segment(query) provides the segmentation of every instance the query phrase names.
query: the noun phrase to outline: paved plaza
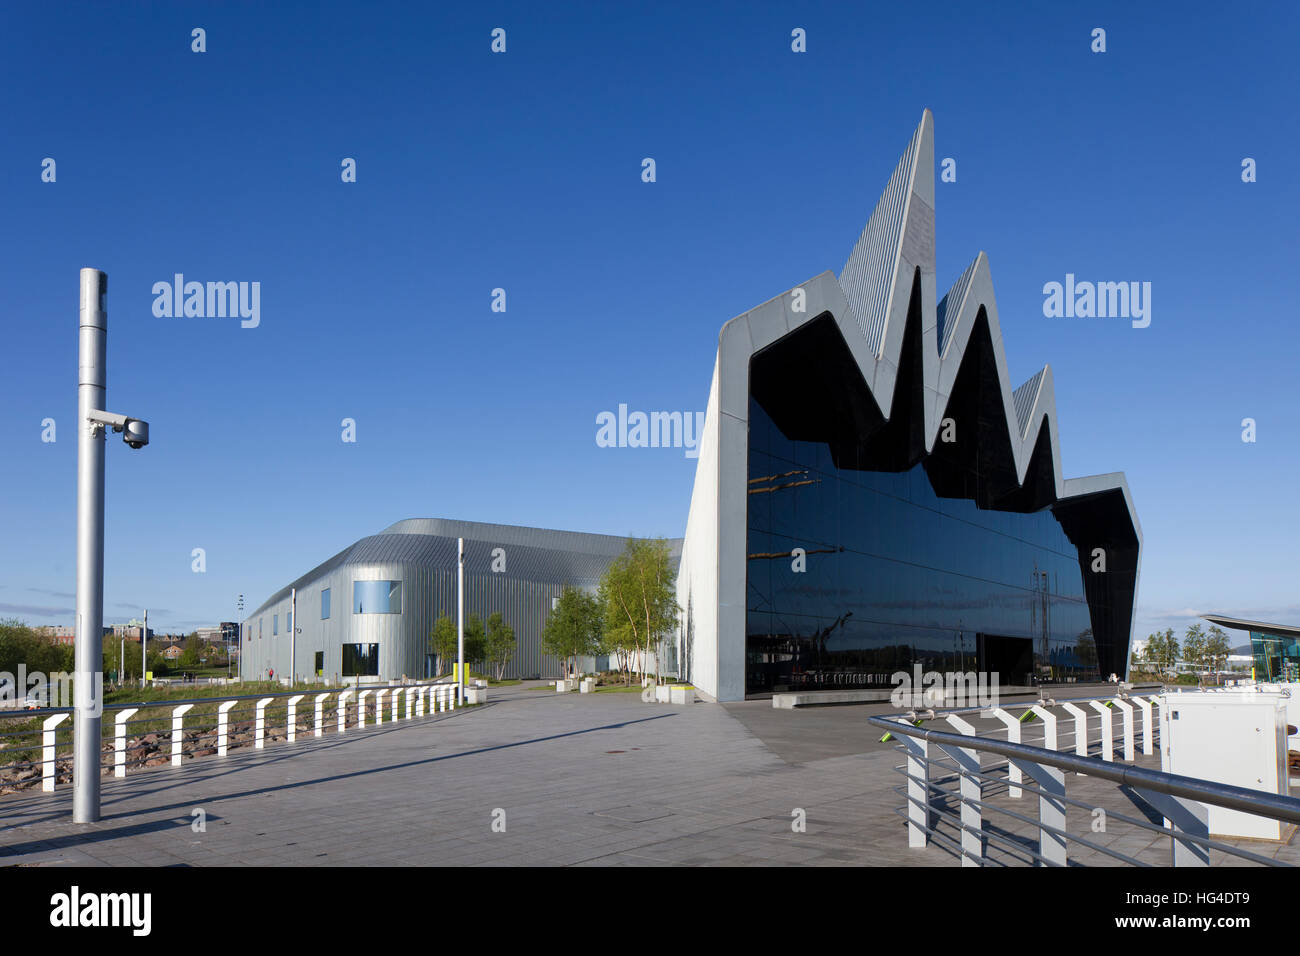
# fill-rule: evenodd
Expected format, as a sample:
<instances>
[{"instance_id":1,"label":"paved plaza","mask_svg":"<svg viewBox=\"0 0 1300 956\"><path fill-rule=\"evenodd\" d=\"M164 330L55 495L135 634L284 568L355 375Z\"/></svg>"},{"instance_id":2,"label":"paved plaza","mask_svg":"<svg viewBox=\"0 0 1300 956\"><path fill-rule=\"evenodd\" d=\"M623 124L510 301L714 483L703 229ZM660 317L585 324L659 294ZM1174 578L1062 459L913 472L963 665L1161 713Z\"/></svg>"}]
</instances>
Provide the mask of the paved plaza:
<instances>
[{"instance_id":1,"label":"paved plaza","mask_svg":"<svg viewBox=\"0 0 1300 956\"><path fill-rule=\"evenodd\" d=\"M775 712L766 700L735 704L651 705L632 694L562 695L525 685L494 690L490 704L426 718L209 758L104 780L102 821L81 827L71 823L71 789L0 797L0 865L273 865L861 865L956 866L956 856L941 846L909 851L898 793L900 756L864 719L884 709L854 706ZM1168 839L1120 825L1092 834L1085 811L1070 810L1069 830L1161 866L1169 861ZM1135 816L1141 812L1113 785L1075 777L1068 782L1068 796ZM1036 817L1036 799L1010 801L1003 785L988 786L984 799ZM1001 816L992 820L1012 841L1029 838L1030 829ZM1258 844L1255 852L1296 858L1293 845ZM1071 844L1071 862L1114 862ZM1022 863L1026 858L999 846L990 855L998 863ZM806 832L792 829L796 809L806 812ZM194 829L199 809L206 830ZM1024 740L1036 742L1031 724Z\"/></svg>"}]
</instances>

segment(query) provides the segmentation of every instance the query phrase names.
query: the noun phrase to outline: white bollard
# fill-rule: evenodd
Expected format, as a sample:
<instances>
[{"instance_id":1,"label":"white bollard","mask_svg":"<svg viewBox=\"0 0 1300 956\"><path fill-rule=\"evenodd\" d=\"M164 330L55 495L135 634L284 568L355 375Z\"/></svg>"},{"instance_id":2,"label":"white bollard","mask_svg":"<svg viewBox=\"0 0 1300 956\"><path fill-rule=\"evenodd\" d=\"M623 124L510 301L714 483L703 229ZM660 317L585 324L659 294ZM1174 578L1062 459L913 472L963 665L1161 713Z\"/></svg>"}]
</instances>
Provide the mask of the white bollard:
<instances>
[{"instance_id":1,"label":"white bollard","mask_svg":"<svg viewBox=\"0 0 1300 956\"><path fill-rule=\"evenodd\" d=\"M1130 699L1138 705L1142 712L1142 747L1144 755L1153 755L1153 745L1152 702L1141 696L1135 696Z\"/></svg>"},{"instance_id":2,"label":"white bollard","mask_svg":"<svg viewBox=\"0 0 1300 956\"><path fill-rule=\"evenodd\" d=\"M424 716L424 710L425 688L421 686L416 688L415 693L415 716L418 718Z\"/></svg>"},{"instance_id":3,"label":"white bollard","mask_svg":"<svg viewBox=\"0 0 1300 956\"><path fill-rule=\"evenodd\" d=\"M126 774L126 730L125 723L138 711L137 707L119 712L115 718L114 735L115 739L114 756L114 776L118 778L124 778Z\"/></svg>"},{"instance_id":4,"label":"white bollard","mask_svg":"<svg viewBox=\"0 0 1300 956\"><path fill-rule=\"evenodd\" d=\"M183 752L183 716L195 705L191 704L183 704L173 709L172 716L171 763L173 767L181 767Z\"/></svg>"},{"instance_id":5,"label":"white bollard","mask_svg":"<svg viewBox=\"0 0 1300 956\"><path fill-rule=\"evenodd\" d=\"M375 692L376 698L375 719L376 725L382 725L384 721L383 715L384 705L384 698L388 693L388 689L381 689Z\"/></svg>"},{"instance_id":6,"label":"white bollard","mask_svg":"<svg viewBox=\"0 0 1300 956\"><path fill-rule=\"evenodd\" d=\"M416 689L414 686L406 689L405 693L406 701L406 719L409 720L414 716L414 697Z\"/></svg>"},{"instance_id":7,"label":"white bollard","mask_svg":"<svg viewBox=\"0 0 1300 956\"><path fill-rule=\"evenodd\" d=\"M339 733L343 733L345 729L347 700L353 692L349 689L340 692L338 698L337 725Z\"/></svg>"},{"instance_id":8,"label":"white bollard","mask_svg":"<svg viewBox=\"0 0 1300 956\"><path fill-rule=\"evenodd\" d=\"M390 718L392 722L397 722L399 718L399 707L401 695L401 688L393 688L391 694L391 713Z\"/></svg>"},{"instance_id":9,"label":"white bollard","mask_svg":"<svg viewBox=\"0 0 1300 956\"><path fill-rule=\"evenodd\" d=\"M358 708L358 717L357 728L362 730L365 726L366 716L365 712L366 702L366 697L374 691L369 690L360 691L357 698Z\"/></svg>"},{"instance_id":10,"label":"white bollard","mask_svg":"<svg viewBox=\"0 0 1300 956\"><path fill-rule=\"evenodd\" d=\"M68 712L51 716L45 719L42 725L42 791L47 792L54 792L57 777L56 754L56 729L58 725L71 716Z\"/></svg>"},{"instance_id":11,"label":"white bollard","mask_svg":"<svg viewBox=\"0 0 1300 956\"><path fill-rule=\"evenodd\" d=\"M1057 750L1057 716L1039 705L1034 705L1030 709L1044 724L1044 747L1053 751Z\"/></svg>"},{"instance_id":12,"label":"white bollard","mask_svg":"<svg viewBox=\"0 0 1300 956\"><path fill-rule=\"evenodd\" d=\"M288 699L287 704L287 738L288 742L292 743L296 741L296 714L297 704L307 695L299 694Z\"/></svg>"},{"instance_id":13,"label":"white bollard","mask_svg":"<svg viewBox=\"0 0 1300 956\"><path fill-rule=\"evenodd\" d=\"M323 734L323 712L325 700L329 695L328 691L315 696L314 731L314 737L321 737Z\"/></svg>"},{"instance_id":14,"label":"white bollard","mask_svg":"<svg viewBox=\"0 0 1300 956\"><path fill-rule=\"evenodd\" d=\"M239 701L231 700L223 703L219 706L218 715L218 756L224 757L228 755L229 733L229 712Z\"/></svg>"},{"instance_id":15,"label":"white bollard","mask_svg":"<svg viewBox=\"0 0 1300 956\"><path fill-rule=\"evenodd\" d=\"M1106 706L1106 703L1098 700L1091 700L1089 705L1101 715L1101 730L1102 760L1113 763L1113 745L1112 714L1110 708Z\"/></svg>"},{"instance_id":16,"label":"white bollard","mask_svg":"<svg viewBox=\"0 0 1300 956\"><path fill-rule=\"evenodd\" d=\"M1133 762L1135 758L1133 709L1131 703L1116 697L1113 704L1121 710L1124 742L1124 759L1129 762Z\"/></svg>"},{"instance_id":17,"label":"white bollard","mask_svg":"<svg viewBox=\"0 0 1300 956\"><path fill-rule=\"evenodd\" d=\"M997 708L992 711L992 715L1006 726L1008 742L1021 743L1021 728L1019 720L1001 708ZM1023 783L1023 776L1021 768L1013 762L1008 763L1010 785L1009 790L1009 798L1018 799L1022 797L1023 791L1019 784Z\"/></svg>"},{"instance_id":18,"label":"white bollard","mask_svg":"<svg viewBox=\"0 0 1300 956\"><path fill-rule=\"evenodd\" d=\"M255 749L264 749L265 735L265 708L274 698L268 697L258 700L255 706Z\"/></svg>"}]
</instances>

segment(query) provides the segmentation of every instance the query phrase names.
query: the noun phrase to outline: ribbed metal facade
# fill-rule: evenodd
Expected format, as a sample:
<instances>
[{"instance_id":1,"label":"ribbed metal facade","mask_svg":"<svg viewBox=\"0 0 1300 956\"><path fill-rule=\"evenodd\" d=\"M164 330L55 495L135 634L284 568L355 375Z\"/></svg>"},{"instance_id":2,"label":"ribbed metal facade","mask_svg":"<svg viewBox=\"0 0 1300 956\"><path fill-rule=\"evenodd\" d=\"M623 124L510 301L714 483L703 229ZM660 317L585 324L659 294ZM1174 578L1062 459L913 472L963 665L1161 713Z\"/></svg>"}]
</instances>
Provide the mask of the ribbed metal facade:
<instances>
[{"instance_id":1,"label":"ribbed metal facade","mask_svg":"<svg viewBox=\"0 0 1300 956\"><path fill-rule=\"evenodd\" d=\"M379 680L428 676L429 635L438 616L457 617L457 538L465 537L465 613L485 620L497 611L514 630L518 647L505 673L507 677L561 677L562 663L541 652L541 634L553 602L566 585L591 590L627 543L622 537L437 519L414 519L397 523L379 534L362 539L272 595L242 622L241 675L247 678L315 674L317 653L322 652L322 672L327 679L343 673L343 644L379 645ZM353 584L357 581L401 581L401 613L354 613ZM289 619L291 593L296 587L298 616L295 666L291 669ZM329 618L322 618L322 590L330 589ZM674 566L680 554L680 539L669 542Z\"/></svg>"}]
</instances>

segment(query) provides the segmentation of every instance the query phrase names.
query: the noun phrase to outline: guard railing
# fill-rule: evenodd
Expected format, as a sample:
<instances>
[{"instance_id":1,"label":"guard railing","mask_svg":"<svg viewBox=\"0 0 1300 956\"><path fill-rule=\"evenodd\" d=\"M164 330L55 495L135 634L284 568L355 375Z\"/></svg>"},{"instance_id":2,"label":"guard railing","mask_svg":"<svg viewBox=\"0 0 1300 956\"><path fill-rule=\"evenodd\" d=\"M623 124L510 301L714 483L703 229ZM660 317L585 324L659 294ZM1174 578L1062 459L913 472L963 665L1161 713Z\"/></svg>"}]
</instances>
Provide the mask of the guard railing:
<instances>
[{"instance_id":1,"label":"guard railing","mask_svg":"<svg viewBox=\"0 0 1300 956\"><path fill-rule=\"evenodd\" d=\"M224 756L236 748L263 749L267 743L283 739L292 744L301 736L314 738L368 726L413 720L455 710L460 696L456 682L420 682L312 691L297 690L259 694L105 704L102 717L101 772L124 778L129 767L181 766L189 757ZM0 788L29 789L38 778L42 792L53 792L58 784L71 781L72 707L59 707L25 711L0 711L0 774ZM10 730L7 725L40 720L39 726Z\"/></svg>"}]
</instances>

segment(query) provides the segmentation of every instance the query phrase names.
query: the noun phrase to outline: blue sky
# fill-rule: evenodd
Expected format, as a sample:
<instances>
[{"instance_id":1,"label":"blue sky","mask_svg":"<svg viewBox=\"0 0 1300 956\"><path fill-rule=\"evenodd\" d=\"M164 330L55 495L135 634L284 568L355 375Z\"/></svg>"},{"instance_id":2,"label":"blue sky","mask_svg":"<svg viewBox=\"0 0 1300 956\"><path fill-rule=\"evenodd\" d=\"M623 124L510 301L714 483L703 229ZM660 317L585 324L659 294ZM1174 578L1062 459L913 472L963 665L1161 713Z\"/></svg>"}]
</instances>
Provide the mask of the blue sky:
<instances>
[{"instance_id":1,"label":"blue sky","mask_svg":"<svg viewBox=\"0 0 1300 956\"><path fill-rule=\"evenodd\" d=\"M695 466L679 449L597 448L595 416L606 409L703 410L720 325L827 268L838 272L926 106L936 114L936 159L956 158L958 182L937 185L939 287L945 289L982 248L990 257L1011 374L1017 384L1049 362L1054 369L1066 476L1125 470L1146 536L1136 636L1207 610L1300 622L1293 555L1300 519L1300 390L1296 383L1297 226L1295 5L1181 5L1176 16L1130 4L1005 5L633 4L346 5L8 3L0 13L0 206L3 210L3 328L0 616L70 624L73 608L77 269L92 265L109 273L109 408L149 419L154 441L144 452L108 445L105 621L125 621L147 606L157 628L183 629L231 618L240 592L251 609L278 587L355 540L406 517L450 517L619 534L682 534ZM1070 272L1082 279L1152 282L1152 323L1043 317L1043 285ZM180 272L193 281L260 281L262 321L154 317L152 286ZM493 27L508 31L505 55L489 52ZM357 159L357 183L340 182L342 158ZM1107 30L1107 53L1090 52L1092 28ZM790 52L793 28L806 29L808 53ZM1242 158L1257 160L1258 182L1241 182ZM206 29L207 53L191 53L192 28ZM641 182L642 158L656 159L657 183ZM356 419L357 442L341 442L341 419ZM1258 441L1241 442L1244 417L1257 419ZM41 182L43 158L56 159L57 182ZM41 442L43 418L56 419L57 442ZM192 549L205 548L207 572L191 572ZM507 312L490 311L495 287L507 290Z\"/></svg>"}]
</instances>

